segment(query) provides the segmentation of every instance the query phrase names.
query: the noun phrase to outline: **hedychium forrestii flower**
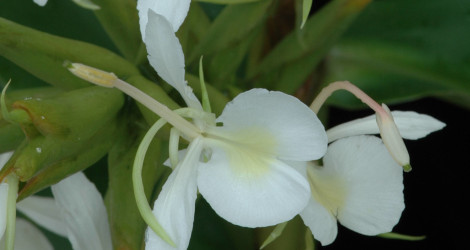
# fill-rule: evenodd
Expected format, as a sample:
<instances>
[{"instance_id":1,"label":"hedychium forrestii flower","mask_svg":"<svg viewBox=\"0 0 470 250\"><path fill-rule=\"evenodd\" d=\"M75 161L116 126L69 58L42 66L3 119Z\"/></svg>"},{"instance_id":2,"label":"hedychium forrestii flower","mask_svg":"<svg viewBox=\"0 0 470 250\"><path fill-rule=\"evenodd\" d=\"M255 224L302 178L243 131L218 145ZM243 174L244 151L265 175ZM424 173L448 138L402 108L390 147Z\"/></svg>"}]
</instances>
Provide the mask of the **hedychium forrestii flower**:
<instances>
[{"instance_id":1,"label":"hedychium forrestii flower","mask_svg":"<svg viewBox=\"0 0 470 250\"><path fill-rule=\"evenodd\" d=\"M314 162L304 162L290 163L296 165L299 171L308 178L312 191L312 195L308 205L300 214L304 222L308 226L315 238L325 245L332 243L337 236L337 221L349 229L365 235L375 235L388 232L397 224L404 208L403 187L403 173L401 166L409 166L409 159L402 146L396 146L396 141L401 140L402 136L407 139L419 139L432 132L442 129L445 124L429 116L412 112L395 111L391 113L385 105L380 106L363 92L349 82L335 82L324 89L310 107L317 113L322 104L333 91L341 89L348 90L357 96L376 111L377 119L373 115L342 124L327 130L329 145L321 166ZM385 144L378 138L368 134L378 134L380 131ZM393 142L386 148L387 139Z\"/></svg>"},{"instance_id":2,"label":"hedychium forrestii flower","mask_svg":"<svg viewBox=\"0 0 470 250\"><path fill-rule=\"evenodd\" d=\"M17 190L7 177L5 184L0 182L0 243L0 249L16 250L27 250L31 249L44 250L53 250L52 246L44 234L33 225L24 219L16 218L16 208L39 225L60 236L67 237L70 241L74 250L86 250L90 249L103 250L112 250L111 236L106 209L102 197L92 182L88 180L81 171L51 186L54 198L48 197L30 196L16 204ZM14 152L0 153L0 170L4 165Z\"/></svg>"},{"instance_id":3,"label":"hedychium forrestii flower","mask_svg":"<svg viewBox=\"0 0 470 250\"><path fill-rule=\"evenodd\" d=\"M135 196L143 218L153 230L147 230L146 249L184 249L188 248L194 216L195 202L198 190L219 215L233 224L248 227L260 227L273 225L289 220L303 210L311 196L310 187L305 177L284 161L311 161L321 158L326 151L327 137L322 124L311 110L296 98L280 92L255 89L242 93L226 106L221 115L217 118L203 107L185 81L184 56L175 32L186 16L190 1L140 1L138 4L140 19L150 62L160 76L180 93L188 107L173 111L134 87L109 73L76 63L70 64L70 71L81 78L102 86L117 88L141 103L161 117L150 129L139 147L134 165L133 175ZM174 168L157 199L152 212L144 195L141 177L141 169L145 153L152 138L165 123L169 123L175 129L170 140L170 160ZM180 161L178 155L178 134L190 142L185 154ZM163 3L166 7L154 9L155 6ZM191 122L184 118L191 118Z\"/></svg>"}]
</instances>

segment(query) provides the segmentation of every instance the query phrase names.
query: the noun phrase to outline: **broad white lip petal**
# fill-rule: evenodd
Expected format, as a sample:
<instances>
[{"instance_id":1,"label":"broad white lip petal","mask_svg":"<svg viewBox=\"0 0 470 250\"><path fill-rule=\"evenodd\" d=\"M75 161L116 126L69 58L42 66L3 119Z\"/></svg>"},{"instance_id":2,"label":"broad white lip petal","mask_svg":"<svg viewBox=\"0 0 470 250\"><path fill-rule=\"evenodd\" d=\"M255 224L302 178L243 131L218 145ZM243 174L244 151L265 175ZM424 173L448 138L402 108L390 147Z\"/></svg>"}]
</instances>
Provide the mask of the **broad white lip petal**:
<instances>
[{"instance_id":1,"label":"broad white lip petal","mask_svg":"<svg viewBox=\"0 0 470 250\"><path fill-rule=\"evenodd\" d=\"M270 91L263 89L252 89L237 96L234 100L227 104L222 114L217 118L217 122L222 122L224 126L216 129L219 131L207 131L209 135L213 132L222 138L226 134L230 134L237 133L242 131L257 134L266 134L266 136L272 137L277 145L275 155L281 159L285 160L304 161L314 160L321 157L325 154L327 145L327 137L323 126L315 114L310 108L294 97L277 91ZM246 138L244 141L249 142L250 138Z\"/></svg>"},{"instance_id":2,"label":"broad white lip petal","mask_svg":"<svg viewBox=\"0 0 470 250\"><path fill-rule=\"evenodd\" d=\"M4 183L0 183L0 239L2 238L6 228L7 207L8 189L8 184Z\"/></svg>"},{"instance_id":3,"label":"broad white lip petal","mask_svg":"<svg viewBox=\"0 0 470 250\"><path fill-rule=\"evenodd\" d=\"M324 167L311 169L312 185L319 190L316 200L328 207L331 213L337 217L340 223L350 229L365 235L375 235L391 231L398 222L404 208L403 185L403 171L393 159L380 139L373 136L355 136L338 140L330 145L327 153L323 159ZM330 192L323 196L320 190L331 190L331 185L341 189L340 195L334 195Z\"/></svg>"},{"instance_id":4,"label":"broad white lip petal","mask_svg":"<svg viewBox=\"0 0 470 250\"><path fill-rule=\"evenodd\" d=\"M17 239L21 239L15 241L15 250L32 250L30 249L39 250L54 250L52 245L44 234L37 228L34 225L23 219L17 218L16 223L15 234ZM5 243L3 238L0 242L0 249L4 249Z\"/></svg>"},{"instance_id":5,"label":"broad white lip petal","mask_svg":"<svg viewBox=\"0 0 470 250\"><path fill-rule=\"evenodd\" d=\"M328 210L315 200L316 199L311 198L308 204L305 208L300 214L300 215L306 226L308 226L313 235L316 240L320 241L323 246L331 244L335 239L337 235L337 223L336 219Z\"/></svg>"},{"instance_id":6,"label":"broad white lip petal","mask_svg":"<svg viewBox=\"0 0 470 250\"><path fill-rule=\"evenodd\" d=\"M48 0L33 0L33 2L40 6L45 6Z\"/></svg>"},{"instance_id":7,"label":"broad white lip petal","mask_svg":"<svg viewBox=\"0 0 470 250\"><path fill-rule=\"evenodd\" d=\"M68 237L72 245L75 250L87 250L91 249L100 250L112 250L112 245L107 213L101 196L94 184L90 182L81 171L71 176L52 186L52 191L58 206L60 210L67 228Z\"/></svg>"},{"instance_id":8,"label":"broad white lip petal","mask_svg":"<svg viewBox=\"0 0 470 250\"><path fill-rule=\"evenodd\" d=\"M184 20L189 10L191 0L138 0L137 4L137 8L139 12L139 20L141 33L145 41L145 30L147 25L148 19L148 11L151 10L156 13L163 16L168 20L171 25L173 33L177 31Z\"/></svg>"},{"instance_id":9,"label":"broad white lip petal","mask_svg":"<svg viewBox=\"0 0 470 250\"><path fill-rule=\"evenodd\" d=\"M232 148L217 144L212 145L210 141L206 142L212 149L212 155L208 163L201 163L198 169L198 187L200 192L219 216L236 225L247 227L260 227L274 225L291 219L306 206L310 196L310 190L308 182L298 171L273 157L259 156L255 154L250 154L240 148Z\"/></svg>"},{"instance_id":10,"label":"broad white lip petal","mask_svg":"<svg viewBox=\"0 0 470 250\"><path fill-rule=\"evenodd\" d=\"M437 131L445 127L444 123L428 115L422 114L411 111L392 111L391 113L400 133L401 136L406 139L414 140L422 138L433 132ZM376 114L341 124L327 130L328 140L331 142L344 137L367 134L379 134L379 129L376 120Z\"/></svg>"},{"instance_id":11,"label":"broad white lip petal","mask_svg":"<svg viewBox=\"0 0 470 250\"><path fill-rule=\"evenodd\" d=\"M202 110L202 106L197 99L192 90L187 84L185 80L185 66L183 50L179 41L171 27L171 25L165 17L156 13L152 10L148 10L148 23L145 31L147 36L144 39L149 54L148 58L150 63L161 77L178 91L189 107L197 108Z\"/></svg>"},{"instance_id":12,"label":"broad white lip petal","mask_svg":"<svg viewBox=\"0 0 470 250\"><path fill-rule=\"evenodd\" d=\"M195 208L195 202L197 195L196 169L203 146L203 142L201 138L196 138L190 144L188 148L187 153L183 160L179 162L176 168L170 175L164 185L154 205L153 212L159 222L176 244L176 248L171 246L159 237L148 227L146 234L146 250L187 249L189 243L193 225Z\"/></svg>"},{"instance_id":13,"label":"broad white lip petal","mask_svg":"<svg viewBox=\"0 0 470 250\"><path fill-rule=\"evenodd\" d=\"M62 220L59 209L54 199L49 197L31 196L16 204L17 209L23 213L39 225L42 226L52 232L64 237L67 237L66 227Z\"/></svg>"}]
</instances>

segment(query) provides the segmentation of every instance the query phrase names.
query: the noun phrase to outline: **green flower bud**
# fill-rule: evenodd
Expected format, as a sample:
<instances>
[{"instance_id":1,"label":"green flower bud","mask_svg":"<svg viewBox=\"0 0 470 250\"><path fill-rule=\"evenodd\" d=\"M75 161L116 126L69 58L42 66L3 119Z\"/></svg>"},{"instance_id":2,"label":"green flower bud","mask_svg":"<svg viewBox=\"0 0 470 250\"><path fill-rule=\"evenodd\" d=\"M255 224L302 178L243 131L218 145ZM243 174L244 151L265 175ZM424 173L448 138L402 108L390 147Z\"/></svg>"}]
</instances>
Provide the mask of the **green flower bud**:
<instances>
[{"instance_id":1,"label":"green flower bud","mask_svg":"<svg viewBox=\"0 0 470 250\"><path fill-rule=\"evenodd\" d=\"M0 179L12 167L21 181L27 181L42 169L68 159L76 158L85 150L91 149L93 144L102 144L104 141L91 141L101 136L97 132L102 133L107 129L103 129L113 120L124 103L123 95L117 90L94 87L89 87L67 92L48 99L36 98L16 101L12 104L13 109L10 114L20 125L25 133L27 138L14 154L11 166L6 166L0 173ZM29 115L30 120L22 118L22 111Z\"/></svg>"},{"instance_id":2,"label":"green flower bud","mask_svg":"<svg viewBox=\"0 0 470 250\"><path fill-rule=\"evenodd\" d=\"M69 155L49 165L29 180L26 184L20 191L18 197L18 201L23 199L49 186L57 183L63 179L94 164L100 159L106 155L114 143L116 138L116 134L118 130L118 123L117 119L113 119L103 126L88 140L81 143L77 153Z\"/></svg>"}]
</instances>

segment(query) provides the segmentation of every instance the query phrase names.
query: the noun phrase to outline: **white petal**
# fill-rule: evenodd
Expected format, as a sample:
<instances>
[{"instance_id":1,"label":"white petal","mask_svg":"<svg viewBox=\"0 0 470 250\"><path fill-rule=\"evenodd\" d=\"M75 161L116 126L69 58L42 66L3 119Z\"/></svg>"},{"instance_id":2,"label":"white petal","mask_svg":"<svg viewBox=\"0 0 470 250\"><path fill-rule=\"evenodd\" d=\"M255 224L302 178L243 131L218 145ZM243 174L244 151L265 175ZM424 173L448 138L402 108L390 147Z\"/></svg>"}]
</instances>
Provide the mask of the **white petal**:
<instances>
[{"instance_id":1,"label":"white petal","mask_svg":"<svg viewBox=\"0 0 470 250\"><path fill-rule=\"evenodd\" d=\"M27 221L23 219L16 219L16 227L15 232L16 238L14 250L30 250L32 249L37 250L54 250L52 245L44 234L37 228L33 225ZM4 240L0 240L0 249L4 249L5 244Z\"/></svg>"},{"instance_id":2,"label":"white petal","mask_svg":"<svg viewBox=\"0 0 470 250\"><path fill-rule=\"evenodd\" d=\"M139 14L139 20L141 32L145 40L145 31L147 24L148 20L148 16L149 9L156 13L166 18L171 25L173 33L177 31L184 20L189 10L190 0L138 0L137 7Z\"/></svg>"},{"instance_id":3,"label":"white petal","mask_svg":"<svg viewBox=\"0 0 470 250\"><path fill-rule=\"evenodd\" d=\"M0 170L1 170L10 158L12 156L13 152L13 151L9 152L8 152L0 154Z\"/></svg>"},{"instance_id":4,"label":"white petal","mask_svg":"<svg viewBox=\"0 0 470 250\"><path fill-rule=\"evenodd\" d=\"M410 111L391 111L392 115L395 122L402 137L406 139L416 140L424 137L431 133L441 129L446 125L438 120L430 116ZM367 134L379 134L379 129L376 120L376 114L341 124L332 128L327 131L329 143L331 142L344 137Z\"/></svg>"},{"instance_id":5,"label":"white petal","mask_svg":"<svg viewBox=\"0 0 470 250\"><path fill-rule=\"evenodd\" d=\"M178 91L189 107L202 109L201 105L190 88L185 81L185 67L183 51L178 39L174 33L168 20L164 17L150 10L149 9L148 18L149 18L146 30L146 38L144 38L147 48L149 54L148 58L150 63L161 77Z\"/></svg>"},{"instance_id":6,"label":"white petal","mask_svg":"<svg viewBox=\"0 0 470 250\"><path fill-rule=\"evenodd\" d=\"M185 156L187 152L187 149L183 149L178 151L178 162L182 160ZM169 157L163 164L163 165L171 168L172 167L171 164Z\"/></svg>"},{"instance_id":7,"label":"white petal","mask_svg":"<svg viewBox=\"0 0 470 250\"><path fill-rule=\"evenodd\" d=\"M409 111L408 112L402 111L392 111L392 115L402 137L406 139L416 140L424 137L433 132L440 130L446 126L446 124L428 115L418 113Z\"/></svg>"},{"instance_id":8,"label":"white petal","mask_svg":"<svg viewBox=\"0 0 470 250\"><path fill-rule=\"evenodd\" d=\"M0 183L0 239L2 238L6 228L7 205L8 191L8 184L6 183ZM0 170L2 169L13 153L14 152L8 152L0 154Z\"/></svg>"},{"instance_id":9,"label":"white petal","mask_svg":"<svg viewBox=\"0 0 470 250\"><path fill-rule=\"evenodd\" d=\"M33 2L40 6L45 6L47 2L47 0L33 0Z\"/></svg>"},{"instance_id":10,"label":"white petal","mask_svg":"<svg viewBox=\"0 0 470 250\"><path fill-rule=\"evenodd\" d=\"M4 183L0 183L0 239L2 238L6 228L7 210L8 190L8 184Z\"/></svg>"},{"instance_id":11,"label":"white petal","mask_svg":"<svg viewBox=\"0 0 470 250\"><path fill-rule=\"evenodd\" d=\"M314 199L313 194L309 200L308 204L300 214L299 214L304 222L306 226L308 226L313 235L316 240L320 241L323 246L327 245L332 243L336 237L337 233L337 221L335 217L322 205ZM311 168L318 167L313 165L312 162L299 162L289 161L288 164L294 168L300 173L307 179L307 167L311 172ZM311 190L314 191L313 189L311 185Z\"/></svg>"},{"instance_id":12,"label":"white petal","mask_svg":"<svg viewBox=\"0 0 470 250\"><path fill-rule=\"evenodd\" d=\"M175 242L178 248L173 248L159 237L148 227L146 237L146 250L185 249L188 247L193 226L195 207L195 202L197 195L196 168L203 146L201 138L197 138L190 143L186 155L171 174L165 183L155 203L153 212L157 219L168 234Z\"/></svg>"},{"instance_id":13,"label":"white petal","mask_svg":"<svg viewBox=\"0 0 470 250\"><path fill-rule=\"evenodd\" d=\"M89 181L83 173L79 172L71 176L52 186L52 191L58 206L61 210L62 215L66 224L68 237L72 245L75 250L86 250L90 249L99 250L111 250L112 248L110 232L107 213L101 196L94 184Z\"/></svg>"},{"instance_id":14,"label":"white petal","mask_svg":"<svg viewBox=\"0 0 470 250\"><path fill-rule=\"evenodd\" d=\"M273 225L290 220L306 206L310 196L309 184L303 176L293 168L283 162L272 157L260 156L250 153L249 149L227 147L223 149L212 145L212 157L207 163L201 163L198 169L198 186L200 192L219 216L234 224L246 227L261 227Z\"/></svg>"},{"instance_id":15,"label":"white petal","mask_svg":"<svg viewBox=\"0 0 470 250\"><path fill-rule=\"evenodd\" d=\"M374 235L391 231L393 227L399 220L404 207L403 186L403 171L392 158L379 138L372 136L356 136L339 140L331 144L323 160L324 168L314 168L311 175L312 179L312 192L318 201L328 209L332 214L336 215L341 224L357 232L367 235Z\"/></svg>"},{"instance_id":16,"label":"white petal","mask_svg":"<svg viewBox=\"0 0 470 250\"><path fill-rule=\"evenodd\" d=\"M326 151L327 143L327 137L323 126L315 114L304 104L294 97L277 91L268 91L264 89L253 89L239 95L231 102L227 104L222 114L216 121L223 123L223 127L218 127L216 131L208 131L209 134L213 132L222 137L231 137L226 139L232 140L243 135L237 142L244 144L252 144L251 140L257 143L261 140L271 140L275 148L275 155L281 159L285 160L306 161L317 159L323 156Z\"/></svg>"},{"instance_id":17,"label":"white petal","mask_svg":"<svg viewBox=\"0 0 470 250\"><path fill-rule=\"evenodd\" d=\"M300 215L306 226L308 226L313 235L316 240L320 241L323 246L331 244L335 239L337 235L337 222L335 217L326 209L312 197L309 202L307 206L300 214Z\"/></svg>"},{"instance_id":18,"label":"white petal","mask_svg":"<svg viewBox=\"0 0 470 250\"><path fill-rule=\"evenodd\" d=\"M17 209L23 213L39 225L60 236L67 237L66 226L62 220L59 207L57 206L56 202L53 198L36 196L31 196L16 204Z\"/></svg>"}]
</instances>

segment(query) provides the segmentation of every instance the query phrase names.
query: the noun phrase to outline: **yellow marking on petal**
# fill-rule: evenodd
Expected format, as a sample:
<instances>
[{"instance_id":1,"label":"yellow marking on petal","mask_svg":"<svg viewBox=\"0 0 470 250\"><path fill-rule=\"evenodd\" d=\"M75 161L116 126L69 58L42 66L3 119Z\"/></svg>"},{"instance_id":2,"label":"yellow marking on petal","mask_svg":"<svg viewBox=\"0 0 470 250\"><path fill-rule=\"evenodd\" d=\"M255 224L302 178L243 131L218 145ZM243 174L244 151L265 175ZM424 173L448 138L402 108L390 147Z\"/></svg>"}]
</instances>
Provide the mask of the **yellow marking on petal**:
<instances>
[{"instance_id":1,"label":"yellow marking on petal","mask_svg":"<svg viewBox=\"0 0 470 250\"><path fill-rule=\"evenodd\" d=\"M237 176L244 178L255 178L265 174L269 171L269 167L273 162L277 160L275 156L277 151L278 143L274 135L265 129L253 127L255 128L247 128L236 131L214 130L208 132L209 136L208 137L219 146L223 148L226 153L230 163L230 166Z\"/></svg>"},{"instance_id":2,"label":"yellow marking on petal","mask_svg":"<svg viewBox=\"0 0 470 250\"><path fill-rule=\"evenodd\" d=\"M330 176L322 174L321 170L314 171L316 170L313 168L323 168L316 166L308 166L307 169L308 180L310 185L312 195L316 201L322 205L336 217L340 208L344 206L346 199L347 194L347 190L345 186L343 181L339 178L334 176Z\"/></svg>"}]
</instances>

